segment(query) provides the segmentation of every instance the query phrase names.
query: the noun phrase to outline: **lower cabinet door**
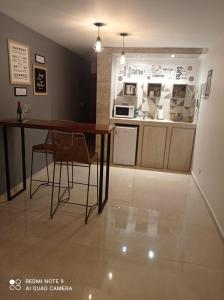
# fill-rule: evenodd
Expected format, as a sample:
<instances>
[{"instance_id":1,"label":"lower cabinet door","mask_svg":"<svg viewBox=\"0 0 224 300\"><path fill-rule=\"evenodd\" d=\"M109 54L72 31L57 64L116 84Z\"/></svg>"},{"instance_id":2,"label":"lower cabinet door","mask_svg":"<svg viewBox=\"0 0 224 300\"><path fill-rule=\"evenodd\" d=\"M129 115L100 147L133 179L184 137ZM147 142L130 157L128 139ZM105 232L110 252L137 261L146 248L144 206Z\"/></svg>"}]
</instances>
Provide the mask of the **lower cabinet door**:
<instances>
[{"instance_id":1,"label":"lower cabinet door","mask_svg":"<svg viewBox=\"0 0 224 300\"><path fill-rule=\"evenodd\" d=\"M170 146L168 165L168 169L170 170L179 171L186 171L184 172L190 171L191 165L192 154L194 141L195 131L195 129L179 128L173 128L172 131Z\"/></svg>"},{"instance_id":2,"label":"lower cabinet door","mask_svg":"<svg viewBox=\"0 0 224 300\"><path fill-rule=\"evenodd\" d=\"M142 167L151 168L162 169L164 166L164 159L166 142L167 134L167 127L149 126L144 126L143 137L142 153L141 160L141 165Z\"/></svg>"}]
</instances>

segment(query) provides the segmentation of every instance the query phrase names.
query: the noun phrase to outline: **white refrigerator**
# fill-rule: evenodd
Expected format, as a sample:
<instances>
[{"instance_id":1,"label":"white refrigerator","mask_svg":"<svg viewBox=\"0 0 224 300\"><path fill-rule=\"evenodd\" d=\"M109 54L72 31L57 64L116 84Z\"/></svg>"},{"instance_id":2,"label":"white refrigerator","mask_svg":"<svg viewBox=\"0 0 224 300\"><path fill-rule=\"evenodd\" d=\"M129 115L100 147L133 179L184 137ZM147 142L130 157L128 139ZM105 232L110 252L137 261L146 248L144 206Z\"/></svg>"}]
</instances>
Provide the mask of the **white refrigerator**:
<instances>
[{"instance_id":1,"label":"white refrigerator","mask_svg":"<svg viewBox=\"0 0 224 300\"><path fill-rule=\"evenodd\" d=\"M137 137L138 129L139 128L135 127L116 126L114 133L114 139L113 158L113 162L114 164L125 165L135 165L136 163L136 157Z\"/></svg>"}]
</instances>

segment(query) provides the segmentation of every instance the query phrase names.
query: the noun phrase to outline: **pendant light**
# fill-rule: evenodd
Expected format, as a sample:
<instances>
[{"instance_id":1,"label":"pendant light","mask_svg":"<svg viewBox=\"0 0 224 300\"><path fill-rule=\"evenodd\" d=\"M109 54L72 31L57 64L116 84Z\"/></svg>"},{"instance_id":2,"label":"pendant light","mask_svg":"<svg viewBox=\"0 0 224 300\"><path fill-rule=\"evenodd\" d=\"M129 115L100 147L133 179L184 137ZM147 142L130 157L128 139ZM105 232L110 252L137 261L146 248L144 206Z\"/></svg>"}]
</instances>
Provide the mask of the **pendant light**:
<instances>
[{"instance_id":1,"label":"pendant light","mask_svg":"<svg viewBox=\"0 0 224 300\"><path fill-rule=\"evenodd\" d=\"M126 33L120 33L120 36L124 37L123 38L123 46L120 59L120 64L125 64L125 59L127 58L125 58L124 43L124 38L129 35Z\"/></svg>"},{"instance_id":2,"label":"pendant light","mask_svg":"<svg viewBox=\"0 0 224 300\"><path fill-rule=\"evenodd\" d=\"M99 33L99 28L105 25L105 24L100 22L97 22L93 24L98 27L98 35L96 41L94 45L94 47L93 47L95 52L98 53L102 52L103 48L101 40Z\"/></svg>"}]
</instances>

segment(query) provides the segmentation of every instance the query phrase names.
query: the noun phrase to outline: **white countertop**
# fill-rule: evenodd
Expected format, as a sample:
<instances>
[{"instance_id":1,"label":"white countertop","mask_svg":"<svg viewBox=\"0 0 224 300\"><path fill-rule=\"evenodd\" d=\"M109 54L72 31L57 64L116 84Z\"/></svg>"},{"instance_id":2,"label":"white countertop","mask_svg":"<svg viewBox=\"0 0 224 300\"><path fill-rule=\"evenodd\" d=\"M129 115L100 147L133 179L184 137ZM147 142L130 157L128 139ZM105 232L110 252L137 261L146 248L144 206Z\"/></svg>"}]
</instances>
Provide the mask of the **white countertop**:
<instances>
[{"instance_id":1,"label":"white countertop","mask_svg":"<svg viewBox=\"0 0 224 300\"><path fill-rule=\"evenodd\" d=\"M138 118L122 118L112 117L111 116L110 121L112 124L116 123L123 124L148 125L150 124L156 126L161 125L165 125L175 127L194 128L196 128L197 124L195 123L182 122L178 122L170 120L165 120L167 119L161 120L157 119L145 118L144 119L142 118L136 117Z\"/></svg>"}]
</instances>

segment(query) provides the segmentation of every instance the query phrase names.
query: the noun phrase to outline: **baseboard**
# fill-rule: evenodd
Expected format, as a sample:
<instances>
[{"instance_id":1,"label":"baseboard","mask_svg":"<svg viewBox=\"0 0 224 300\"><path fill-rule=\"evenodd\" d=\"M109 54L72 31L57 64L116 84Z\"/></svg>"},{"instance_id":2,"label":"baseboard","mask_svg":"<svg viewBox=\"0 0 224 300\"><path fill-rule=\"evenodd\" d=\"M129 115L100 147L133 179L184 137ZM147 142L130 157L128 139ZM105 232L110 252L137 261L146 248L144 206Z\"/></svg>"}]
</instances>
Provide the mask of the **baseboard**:
<instances>
[{"instance_id":1,"label":"baseboard","mask_svg":"<svg viewBox=\"0 0 224 300\"><path fill-rule=\"evenodd\" d=\"M195 183L196 183L196 185L201 195L207 206L214 221L222 237L224 238L224 231L220 223L217 218L215 213L210 203L208 198L203 190L200 185L194 172L192 171L191 170L191 174Z\"/></svg>"}]
</instances>

